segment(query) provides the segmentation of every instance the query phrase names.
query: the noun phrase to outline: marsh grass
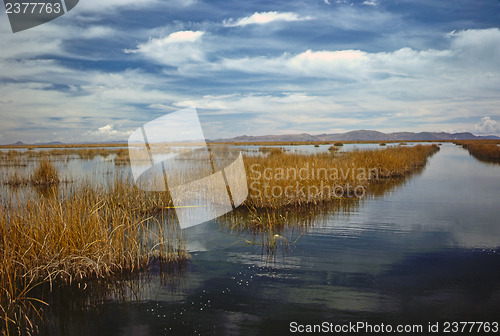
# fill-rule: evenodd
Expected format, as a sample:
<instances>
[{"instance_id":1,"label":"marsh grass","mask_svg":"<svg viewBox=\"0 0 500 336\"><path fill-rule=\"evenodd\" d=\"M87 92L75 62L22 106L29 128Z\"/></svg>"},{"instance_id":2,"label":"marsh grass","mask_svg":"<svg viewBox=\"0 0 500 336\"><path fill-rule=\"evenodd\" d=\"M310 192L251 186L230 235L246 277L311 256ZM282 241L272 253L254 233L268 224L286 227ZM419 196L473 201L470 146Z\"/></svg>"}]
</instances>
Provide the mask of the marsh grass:
<instances>
[{"instance_id":1,"label":"marsh grass","mask_svg":"<svg viewBox=\"0 0 500 336\"><path fill-rule=\"evenodd\" d=\"M131 273L146 269L153 259L168 263L183 263L188 257L183 246L182 232L171 225L167 227L166 223L173 223L172 219L164 218L169 214L160 210L170 203L154 195L142 200L141 193L131 185L129 180L117 180L109 190L82 185L74 186L64 194L46 198L45 197L20 203L15 201L3 206L0 212L0 257L2 265L0 272L0 312L6 333L33 333L41 316L40 310L45 305L41 299L30 296L34 289L41 285L50 287L80 282L92 279L110 277L117 274ZM155 209L156 215L147 212Z\"/></svg>"},{"instance_id":2,"label":"marsh grass","mask_svg":"<svg viewBox=\"0 0 500 336\"><path fill-rule=\"evenodd\" d=\"M232 142L228 141L214 142L208 142L208 144L224 144L234 146L293 146L316 145L330 145L335 143L350 144L376 144L380 142L380 140L359 140L355 141L337 140L332 140L328 141L240 141ZM420 142L433 143L438 142L437 140L429 140L425 141L419 140L406 140L406 142L411 143L422 143ZM387 140L386 143L398 143L402 140ZM452 140L439 140L439 142L448 142L452 142Z\"/></svg>"},{"instance_id":3,"label":"marsh grass","mask_svg":"<svg viewBox=\"0 0 500 336\"><path fill-rule=\"evenodd\" d=\"M466 141L456 142L457 145L461 145L465 149L467 149L470 155L479 160L485 162L496 163L500 163L500 145L499 147L500 140L492 140L490 141Z\"/></svg>"},{"instance_id":4,"label":"marsh grass","mask_svg":"<svg viewBox=\"0 0 500 336\"><path fill-rule=\"evenodd\" d=\"M24 167L28 166L28 159L26 155L20 155L20 153L16 151L12 150L11 151L5 152L0 152L0 166L3 167Z\"/></svg>"},{"instance_id":5,"label":"marsh grass","mask_svg":"<svg viewBox=\"0 0 500 336\"><path fill-rule=\"evenodd\" d=\"M341 186L348 184L360 184L367 189L367 197L378 197L404 184L408 176L422 171L429 157L440 149L434 145L424 146L418 145L414 147L393 147L382 150L366 150L343 153L334 156L328 153L312 154L283 153L279 155L254 158L252 157L245 158L249 188L249 196L242 206L220 219L221 225L242 236L237 244L260 247L263 256L267 258L276 258L278 252L286 253L289 248L297 243L303 235L313 226L321 226L322 221L327 221L333 212L348 215L363 202L365 198L349 197L331 197L327 194L319 194L300 197L286 197L282 195L266 195L265 189L277 186L282 189L291 186L297 188L320 188L322 183L334 183ZM352 170L354 166L368 170L375 168L378 174L369 179L357 179L356 175L349 174L332 181L324 174L319 177L304 179L291 175L287 178L269 179L264 178L264 168L273 171L279 168L285 171L290 168L296 171L304 168L309 170L313 168L319 173L323 169ZM262 166L250 168L257 163Z\"/></svg>"},{"instance_id":6,"label":"marsh grass","mask_svg":"<svg viewBox=\"0 0 500 336\"><path fill-rule=\"evenodd\" d=\"M21 169L17 166L14 166L8 173L4 175L0 183L6 185L13 187L29 186L40 187L47 187L57 185L62 182L68 182L61 178L59 170L56 167L53 162L44 157L35 163L33 170L30 174L26 169Z\"/></svg>"},{"instance_id":7,"label":"marsh grass","mask_svg":"<svg viewBox=\"0 0 500 336\"><path fill-rule=\"evenodd\" d=\"M129 155L128 150L125 149L121 149L116 152L116 156L114 159L114 161L115 165L126 165L130 163Z\"/></svg>"},{"instance_id":8,"label":"marsh grass","mask_svg":"<svg viewBox=\"0 0 500 336\"><path fill-rule=\"evenodd\" d=\"M53 163L44 158L38 162L34 172L31 177L31 181L33 185L51 185L58 184L60 181L59 173L57 169Z\"/></svg>"},{"instance_id":9,"label":"marsh grass","mask_svg":"<svg viewBox=\"0 0 500 336\"><path fill-rule=\"evenodd\" d=\"M32 144L26 145L28 144L18 145L0 145L0 148L25 149L24 148L32 150L35 149L42 149L61 148L65 149L70 148L92 148L115 147L126 147L129 145L126 143L94 143L90 144L46 144L42 145Z\"/></svg>"},{"instance_id":10,"label":"marsh grass","mask_svg":"<svg viewBox=\"0 0 500 336\"><path fill-rule=\"evenodd\" d=\"M328 150L332 152L339 151L339 149L340 151L339 146L337 146L333 145L329 147Z\"/></svg>"},{"instance_id":11,"label":"marsh grass","mask_svg":"<svg viewBox=\"0 0 500 336\"><path fill-rule=\"evenodd\" d=\"M339 187L345 190L358 186L369 191L371 185L383 179L397 178L407 176L426 164L428 157L439 150L438 145L417 145L412 147L392 147L381 150L361 150L343 153L333 156L329 153L304 154L292 153L284 153L259 157L245 157L245 164L249 186L249 195L244 205L256 208L269 208L273 209L290 206L297 207L310 204L316 205L338 197L332 197L332 191L334 187ZM341 198L350 197L344 193ZM325 190L330 192L321 192Z\"/></svg>"},{"instance_id":12,"label":"marsh grass","mask_svg":"<svg viewBox=\"0 0 500 336\"><path fill-rule=\"evenodd\" d=\"M4 184L8 185L12 187L18 187L29 184L28 183L28 179L18 173L18 171L17 170L12 173L8 175L8 177L4 180Z\"/></svg>"},{"instance_id":13,"label":"marsh grass","mask_svg":"<svg viewBox=\"0 0 500 336\"><path fill-rule=\"evenodd\" d=\"M265 154L267 154L271 156L273 155L277 155L285 153L286 151L284 148L280 147L268 147L264 146L266 147L261 147L260 146L259 151Z\"/></svg>"}]
</instances>

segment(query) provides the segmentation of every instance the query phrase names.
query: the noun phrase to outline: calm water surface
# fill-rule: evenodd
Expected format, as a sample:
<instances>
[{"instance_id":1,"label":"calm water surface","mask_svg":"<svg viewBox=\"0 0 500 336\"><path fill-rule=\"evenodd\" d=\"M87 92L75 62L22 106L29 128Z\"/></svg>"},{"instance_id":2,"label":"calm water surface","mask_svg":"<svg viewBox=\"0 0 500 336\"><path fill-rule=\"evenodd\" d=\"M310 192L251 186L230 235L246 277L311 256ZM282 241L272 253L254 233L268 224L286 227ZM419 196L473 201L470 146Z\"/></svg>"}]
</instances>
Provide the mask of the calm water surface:
<instances>
[{"instance_id":1,"label":"calm water surface","mask_svg":"<svg viewBox=\"0 0 500 336\"><path fill-rule=\"evenodd\" d=\"M371 323L426 323L432 321L500 321L500 165L485 164L475 160L463 148L445 143L439 152L431 158L425 170L384 195L368 199L347 213L324 212L318 215L315 226L287 247L270 257L257 245L241 244L242 236L222 229L216 221L186 230L192 257L188 265L175 274L157 275L123 281L122 295L101 300L98 293L73 291L61 294L51 308L57 317L44 332L53 335L273 335L289 334L289 323L293 321L311 324L325 321L336 323L367 321ZM75 308L80 300L87 302L84 308Z\"/></svg>"}]
</instances>

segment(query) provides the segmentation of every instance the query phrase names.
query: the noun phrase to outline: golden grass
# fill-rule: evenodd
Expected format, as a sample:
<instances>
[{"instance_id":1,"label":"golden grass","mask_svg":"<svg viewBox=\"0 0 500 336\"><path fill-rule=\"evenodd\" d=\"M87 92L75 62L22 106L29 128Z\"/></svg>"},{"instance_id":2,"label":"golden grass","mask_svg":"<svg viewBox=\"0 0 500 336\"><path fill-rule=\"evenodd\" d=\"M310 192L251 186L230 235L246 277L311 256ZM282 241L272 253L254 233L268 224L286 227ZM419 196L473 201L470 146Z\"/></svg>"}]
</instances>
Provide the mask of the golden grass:
<instances>
[{"instance_id":1,"label":"golden grass","mask_svg":"<svg viewBox=\"0 0 500 336\"><path fill-rule=\"evenodd\" d=\"M20 155L19 152L12 150L13 151L4 152L0 152L0 166L3 167L13 166L22 167L28 166L28 163L27 156L23 155Z\"/></svg>"},{"instance_id":2,"label":"golden grass","mask_svg":"<svg viewBox=\"0 0 500 336\"><path fill-rule=\"evenodd\" d=\"M339 151L339 149L340 151L339 146L337 146L333 145L329 147L328 150L331 151Z\"/></svg>"},{"instance_id":3,"label":"golden grass","mask_svg":"<svg viewBox=\"0 0 500 336\"><path fill-rule=\"evenodd\" d=\"M260 152L271 155L276 155L285 153L285 149L284 149L281 147L265 147L267 146L259 148L259 150Z\"/></svg>"},{"instance_id":4,"label":"golden grass","mask_svg":"<svg viewBox=\"0 0 500 336\"><path fill-rule=\"evenodd\" d=\"M44 157L37 162L32 173L28 174L26 170L16 169L12 171L0 181L0 184L8 185L14 187L33 185L37 187L45 187L58 184L63 181L59 175L59 171L52 162L47 160L48 159ZM13 165L14 168L19 166Z\"/></svg>"},{"instance_id":5,"label":"golden grass","mask_svg":"<svg viewBox=\"0 0 500 336\"><path fill-rule=\"evenodd\" d=\"M366 150L343 153L304 154L284 153L262 157L246 157L245 162L249 187L249 195L243 206L221 218L218 223L238 233L251 233L254 238L242 239L237 243L245 245L254 245L262 247L262 254L268 258L276 258L276 252L281 249L285 250L296 243L312 225L318 225L331 216L332 212L342 212L347 214L360 204L364 198L357 198L355 194L339 197L326 193L318 193L322 186L333 185L345 188L349 183L352 187L361 186L365 189L367 197L375 197L383 195L388 191L404 183L406 177L421 172L429 157L440 149L437 145L422 146L418 145L414 147L393 147L380 150ZM272 189L282 190L290 186L290 195L277 194L273 196ZM309 172L309 177L294 176L292 172L301 170ZM272 172L272 178L265 178L265 169ZM368 176L357 175L358 169L366 171ZM295 193L301 189L305 190L305 194ZM312 194L307 193L308 187L313 190ZM333 175L338 172L337 176L329 176L330 171Z\"/></svg>"},{"instance_id":6,"label":"golden grass","mask_svg":"<svg viewBox=\"0 0 500 336\"><path fill-rule=\"evenodd\" d=\"M41 284L65 284L82 281L93 278L104 278L116 274L135 272L147 268L152 258L166 262L182 262L187 259L187 254L183 248L182 233L173 227L166 227L163 210L170 201L156 194L144 196L125 179L117 179L109 190L81 185L77 186L62 196L58 196L56 189L52 189L53 197L43 197L22 203L14 202L2 206L0 213L0 258L2 267L0 269L0 312L4 329L10 332L16 331L31 332L36 324L38 308L43 304L39 299L30 297L32 290ZM149 215L149 209L158 212L157 216Z\"/></svg>"},{"instance_id":7,"label":"golden grass","mask_svg":"<svg viewBox=\"0 0 500 336\"><path fill-rule=\"evenodd\" d=\"M311 204L315 205L336 198L343 198L358 197L362 190L369 191L371 185L382 179L404 177L415 171L426 164L428 157L440 149L437 145L417 145L413 147L393 147L382 150L362 150L332 155L331 153L308 154L284 153L259 157L246 157L245 162L249 187L249 196L244 204L250 207L261 208L279 208L285 206L299 206ZM353 193L358 186L358 193Z\"/></svg>"},{"instance_id":8,"label":"golden grass","mask_svg":"<svg viewBox=\"0 0 500 336\"><path fill-rule=\"evenodd\" d=\"M18 149L22 148L26 148L30 150L37 148L84 148L107 147L127 147L129 143L93 143L91 144L48 144L40 145L34 144L12 145L0 145L0 148L14 148Z\"/></svg>"},{"instance_id":9,"label":"golden grass","mask_svg":"<svg viewBox=\"0 0 500 336\"><path fill-rule=\"evenodd\" d=\"M240 142L242 141L234 142L227 141L217 142L207 142L211 145L217 144L216 145L222 144L234 146L291 146L314 145L329 145L337 143L340 144L375 144L380 143L380 140L373 140L351 141L346 141L341 141L256 141ZM405 140L406 142L411 143L420 143L425 142L425 143L448 142L453 142L453 140ZM387 140L386 143L397 143L401 142L401 140Z\"/></svg>"},{"instance_id":10,"label":"golden grass","mask_svg":"<svg viewBox=\"0 0 500 336\"><path fill-rule=\"evenodd\" d=\"M31 181L33 185L45 185L45 186L49 185L58 184L60 181L59 173L57 169L52 162L48 161L48 160L44 158L38 162L34 172L31 177Z\"/></svg>"},{"instance_id":11,"label":"golden grass","mask_svg":"<svg viewBox=\"0 0 500 336\"><path fill-rule=\"evenodd\" d=\"M469 154L480 161L496 163L500 163L500 140L482 140L478 141L466 141L454 142L457 144L468 150Z\"/></svg>"},{"instance_id":12,"label":"golden grass","mask_svg":"<svg viewBox=\"0 0 500 336\"><path fill-rule=\"evenodd\" d=\"M5 184L14 187L18 187L23 185L27 185L29 180L26 178L22 176L16 171L13 172L13 173L9 175L7 179L4 181L2 182Z\"/></svg>"}]
</instances>

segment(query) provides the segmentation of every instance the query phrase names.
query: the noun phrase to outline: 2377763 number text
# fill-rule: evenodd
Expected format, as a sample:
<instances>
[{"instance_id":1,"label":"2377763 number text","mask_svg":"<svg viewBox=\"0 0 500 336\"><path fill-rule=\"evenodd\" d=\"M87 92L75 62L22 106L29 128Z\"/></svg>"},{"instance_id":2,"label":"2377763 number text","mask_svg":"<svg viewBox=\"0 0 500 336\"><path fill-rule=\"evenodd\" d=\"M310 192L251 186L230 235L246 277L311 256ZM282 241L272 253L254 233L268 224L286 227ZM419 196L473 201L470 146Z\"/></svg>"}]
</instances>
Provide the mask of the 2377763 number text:
<instances>
[{"instance_id":1,"label":"2377763 number text","mask_svg":"<svg viewBox=\"0 0 500 336\"><path fill-rule=\"evenodd\" d=\"M25 2L21 3L6 3L6 14L33 14L37 13L40 14L44 13L47 14L57 14L61 13L62 8L60 3L55 3L33 2Z\"/></svg>"},{"instance_id":2,"label":"2377763 number text","mask_svg":"<svg viewBox=\"0 0 500 336\"><path fill-rule=\"evenodd\" d=\"M472 333L487 333L491 332L494 333L498 333L499 329L499 322L444 322L443 327L443 333L463 333L467 332Z\"/></svg>"}]
</instances>

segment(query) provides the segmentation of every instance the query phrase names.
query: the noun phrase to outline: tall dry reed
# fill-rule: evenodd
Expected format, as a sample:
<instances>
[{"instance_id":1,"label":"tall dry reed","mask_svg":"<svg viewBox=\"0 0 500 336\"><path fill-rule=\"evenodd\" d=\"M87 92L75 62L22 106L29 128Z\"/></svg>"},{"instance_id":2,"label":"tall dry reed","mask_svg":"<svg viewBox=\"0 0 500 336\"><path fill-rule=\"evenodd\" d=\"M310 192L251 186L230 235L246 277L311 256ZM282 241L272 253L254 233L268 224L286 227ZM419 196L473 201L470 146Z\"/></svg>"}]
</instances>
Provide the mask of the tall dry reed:
<instances>
[{"instance_id":1,"label":"tall dry reed","mask_svg":"<svg viewBox=\"0 0 500 336\"><path fill-rule=\"evenodd\" d=\"M465 141L461 142L457 142L464 148L467 149L470 155L481 161L488 162L496 163L500 163L500 147L498 144L500 141L491 142L493 141Z\"/></svg>"},{"instance_id":2,"label":"tall dry reed","mask_svg":"<svg viewBox=\"0 0 500 336\"><path fill-rule=\"evenodd\" d=\"M31 291L41 284L53 285L84 281L88 279L108 277L113 274L134 272L146 268L153 258L168 262L181 262L188 258L182 244L182 233L173 227L165 228L167 221L162 215L152 216L146 211L166 205L155 199L143 203L139 198L140 194L125 180L117 180L109 190L82 185L76 186L69 192L61 196L53 189L54 197L36 199L21 203L13 202L2 206L0 213L0 307L0 312L3 322L2 327L8 332L32 332L37 324L32 320L37 318L38 310L43 303L37 298L31 298Z\"/></svg>"},{"instance_id":3,"label":"tall dry reed","mask_svg":"<svg viewBox=\"0 0 500 336\"><path fill-rule=\"evenodd\" d=\"M57 169L54 164L45 158L42 158L37 164L34 172L31 177L31 182L35 185L51 185L59 183L60 181L59 173Z\"/></svg>"},{"instance_id":4,"label":"tall dry reed","mask_svg":"<svg viewBox=\"0 0 500 336\"><path fill-rule=\"evenodd\" d=\"M249 195L244 204L250 207L261 208L277 208L285 206L300 206L310 204L318 204L336 198L356 197L355 192L358 186L358 193L362 190L369 191L370 186L383 179L403 177L408 175L426 164L428 157L439 150L438 145L417 145L412 147L393 147L382 150L363 150L341 153L300 154L294 153L278 153L261 157L245 157L245 163L249 187Z\"/></svg>"}]
</instances>

